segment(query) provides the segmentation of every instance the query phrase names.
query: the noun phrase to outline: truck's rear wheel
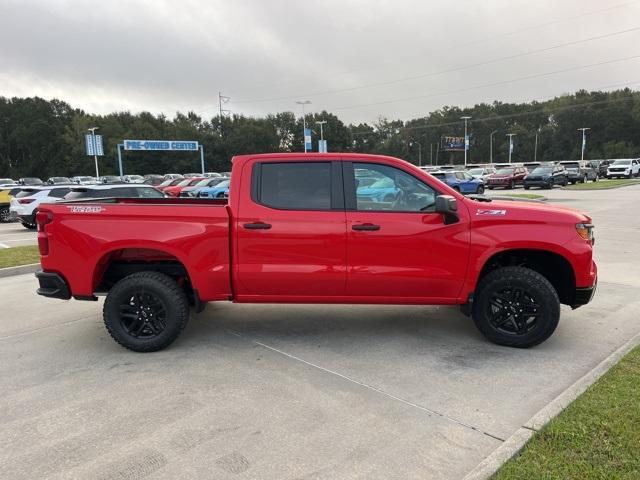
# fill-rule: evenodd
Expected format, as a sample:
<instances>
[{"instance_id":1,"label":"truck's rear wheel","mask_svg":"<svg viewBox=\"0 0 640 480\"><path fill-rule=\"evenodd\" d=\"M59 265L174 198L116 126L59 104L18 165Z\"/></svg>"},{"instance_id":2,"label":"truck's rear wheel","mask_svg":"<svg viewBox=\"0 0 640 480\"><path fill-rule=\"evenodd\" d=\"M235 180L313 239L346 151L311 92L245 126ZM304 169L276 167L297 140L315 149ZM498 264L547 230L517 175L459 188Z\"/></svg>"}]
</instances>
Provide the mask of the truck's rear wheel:
<instances>
[{"instance_id":1,"label":"truck's rear wheel","mask_svg":"<svg viewBox=\"0 0 640 480\"><path fill-rule=\"evenodd\" d=\"M185 293L172 278L162 273L149 271L132 274L117 282L109 292L104 303L103 314L105 325L109 333L118 344L137 352L148 352L161 350L167 347L177 338L188 321L189 313L189 305Z\"/></svg>"},{"instance_id":2,"label":"truck's rear wheel","mask_svg":"<svg viewBox=\"0 0 640 480\"><path fill-rule=\"evenodd\" d=\"M473 306L472 316L477 327L490 341L500 345L523 348L534 346L546 340L555 330L559 322L560 304L557 292L548 280L540 274L530 269L522 267L503 267L489 273L480 281Z\"/></svg>"}]
</instances>

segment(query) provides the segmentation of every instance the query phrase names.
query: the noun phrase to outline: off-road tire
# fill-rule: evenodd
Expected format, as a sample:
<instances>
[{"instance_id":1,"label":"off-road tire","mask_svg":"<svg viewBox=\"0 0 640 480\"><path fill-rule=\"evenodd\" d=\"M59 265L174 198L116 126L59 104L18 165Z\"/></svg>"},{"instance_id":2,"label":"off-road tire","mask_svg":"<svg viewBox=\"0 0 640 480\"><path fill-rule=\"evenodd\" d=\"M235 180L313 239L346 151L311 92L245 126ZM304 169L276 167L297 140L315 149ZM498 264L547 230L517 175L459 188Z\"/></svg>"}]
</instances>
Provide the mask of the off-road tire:
<instances>
[{"instance_id":1,"label":"off-road tire","mask_svg":"<svg viewBox=\"0 0 640 480\"><path fill-rule=\"evenodd\" d=\"M189 303L185 293L172 278L160 272L147 271L132 274L118 281L110 290L104 303L103 312L103 317L106 328L113 339L122 346L136 352L150 352L162 350L175 341L188 322L189 314ZM121 306L129 301L134 294L143 292L150 293L161 301L166 311L166 324L162 332L151 338L137 338L128 333L121 321Z\"/></svg>"},{"instance_id":2,"label":"off-road tire","mask_svg":"<svg viewBox=\"0 0 640 480\"><path fill-rule=\"evenodd\" d=\"M558 295L551 283L543 276L536 271L523 267L503 267L495 270L486 275L480 282L476 291L472 314L474 322L479 330L488 340L499 345L521 348L527 348L540 344L552 335L558 325L560 313L560 303ZM532 329L523 334L505 333L496 328L491 322L491 318L488 312L493 295L506 289L515 288L523 290L534 299L538 307L539 315L536 319Z\"/></svg>"}]
</instances>

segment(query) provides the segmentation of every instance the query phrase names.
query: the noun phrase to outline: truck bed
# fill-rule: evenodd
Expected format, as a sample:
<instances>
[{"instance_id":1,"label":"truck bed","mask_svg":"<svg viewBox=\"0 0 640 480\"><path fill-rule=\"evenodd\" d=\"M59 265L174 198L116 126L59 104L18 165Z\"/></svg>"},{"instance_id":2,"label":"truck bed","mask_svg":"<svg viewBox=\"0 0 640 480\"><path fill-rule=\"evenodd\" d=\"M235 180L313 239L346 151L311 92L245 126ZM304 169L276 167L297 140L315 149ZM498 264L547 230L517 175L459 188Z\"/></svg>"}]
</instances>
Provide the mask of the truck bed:
<instances>
[{"instance_id":1,"label":"truck bed","mask_svg":"<svg viewBox=\"0 0 640 480\"><path fill-rule=\"evenodd\" d=\"M75 297L91 297L109 285L109 269L139 268L141 263L186 269L187 280L200 286L199 298L206 301L228 299L231 292L229 266L229 214L226 200L213 200L181 198L137 199L109 199L72 201L41 205L38 211L52 216L44 231L38 232L39 243L47 241L49 252L41 257L42 268L47 271L62 273Z\"/></svg>"}]
</instances>

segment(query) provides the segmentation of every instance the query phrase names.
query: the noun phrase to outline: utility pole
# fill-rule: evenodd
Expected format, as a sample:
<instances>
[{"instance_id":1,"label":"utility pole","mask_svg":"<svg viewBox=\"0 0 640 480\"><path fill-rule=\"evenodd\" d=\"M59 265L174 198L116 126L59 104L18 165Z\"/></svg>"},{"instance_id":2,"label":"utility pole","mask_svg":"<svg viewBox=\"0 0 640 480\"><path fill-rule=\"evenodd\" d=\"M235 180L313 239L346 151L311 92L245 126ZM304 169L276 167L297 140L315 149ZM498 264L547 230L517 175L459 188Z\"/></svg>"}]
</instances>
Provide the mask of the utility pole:
<instances>
[{"instance_id":1,"label":"utility pole","mask_svg":"<svg viewBox=\"0 0 640 480\"><path fill-rule=\"evenodd\" d=\"M421 152L422 147L421 143L420 143L416 141L410 141L409 143L409 147L411 147L415 144L418 145L419 152L419 156L418 161L419 159L419 164L417 165L421 166L422 165L422 161Z\"/></svg>"},{"instance_id":2,"label":"utility pole","mask_svg":"<svg viewBox=\"0 0 640 480\"><path fill-rule=\"evenodd\" d=\"M493 163L493 135L498 132L495 130L490 133L490 163Z\"/></svg>"},{"instance_id":3,"label":"utility pole","mask_svg":"<svg viewBox=\"0 0 640 480\"><path fill-rule=\"evenodd\" d=\"M505 135L509 137L509 163L512 163L512 159L513 143L513 136L515 136L518 134L510 133Z\"/></svg>"},{"instance_id":4,"label":"utility pole","mask_svg":"<svg viewBox=\"0 0 640 480\"><path fill-rule=\"evenodd\" d=\"M460 118L464 120L464 162L465 168L467 165L467 153L469 145L469 141L467 131L467 121L473 117L470 116L463 116Z\"/></svg>"},{"instance_id":5,"label":"utility pole","mask_svg":"<svg viewBox=\"0 0 640 480\"><path fill-rule=\"evenodd\" d=\"M232 97L222 95L220 91L218 96L219 102L219 118L220 126L219 124L220 132L219 132L222 137L222 123L223 115L226 113L230 113L230 110L226 109L223 109L223 104L225 104L229 102L231 98Z\"/></svg>"},{"instance_id":6,"label":"utility pole","mask_svg":"<svg viewBox=\"0 0 640 480\"><path fill-rule=\"evenodd\" d=\"M433 143L430 143L430 165L433 165Z\"/></svg>"},{"instance_id":7,"label":"utility pole","mask_svg":"<svg viewBox=\"0 0 640 480\"><path fill-rule=\"evenodd\" d=\"M582 127L584 128L579 128L578 131L582 131L582 140L581 157L581 161L585 160L584 159L584 155L586 147L586 131L592 129L588 127Z\"/></svg>"},{"instance_id":8,"label":"utility pole","mask_svg":"<svg viewBox=\"0 0 640 480\"><path fill-rule=\"evenodd\" d=\"M87 129L90 131L92 135L93 148L94 152L94 156L96 175L96 179L100 178L99 177L98 161L97 156L97 146L96 139L95 130L99 129L99 127L91 127Z\"/></svg>"},{"instance_id":9,"label":"utility pole","mask_svg":"<svg viewBox=\"0 0 640 480\"><path fill-rule=\"evenodd\" d=\"M538 135L540 131L540 126L536 131L535 137L534 156L534 161L537 162L537 158L538 140Z\"/></svg>"},{"instance_id":10,"label":"utility pole","mask_svg":"<svg viewBox=\"0 0 640 480\"><path fill-rule=\"evenodd\" d=\"M219 115L221 119L225 113L230 113L230 110L226 109L223 109L223 104L225 104L229 102L231 98L232 97L222 95L221 91L220 93L219 91Z\"/></svg>"},{"instance_id":11,"label":"utility pole","mask_svg":"<svg viewBox=\"0 0 640 480\"><path fill-rule=\"evenodd\" d=\"M305 137L306 131L306 124L305 105L306 105L313 103L309 100L305 100L303 101L295 101L295 103L301 105L302 109L303 125L303 138L304 152L306 155L307 151L307 145Z\"/></svg>"}]
</instances>

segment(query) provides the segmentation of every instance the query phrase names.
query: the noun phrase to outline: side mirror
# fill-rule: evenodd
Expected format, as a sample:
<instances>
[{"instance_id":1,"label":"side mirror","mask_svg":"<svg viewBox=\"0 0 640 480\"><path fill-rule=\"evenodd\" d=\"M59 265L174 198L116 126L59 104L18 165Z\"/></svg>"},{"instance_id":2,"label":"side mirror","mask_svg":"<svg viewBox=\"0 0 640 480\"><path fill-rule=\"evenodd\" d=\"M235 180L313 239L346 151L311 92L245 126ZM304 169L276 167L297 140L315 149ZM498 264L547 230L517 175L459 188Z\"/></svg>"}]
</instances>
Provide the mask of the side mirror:
<instances>
[{"instance_id":1,"label":"side mirror","mask_svg":"<svg viewBox=\"0 0 640 480\"><path fill-rule=\"evenodd\" d=\"M438 195L435 200L435 209L436 213L442 214L444 219L444 223L448 225L460 221L457 212L458 210L456 198L450 195Z\"/></svg>"}]
</instances>

